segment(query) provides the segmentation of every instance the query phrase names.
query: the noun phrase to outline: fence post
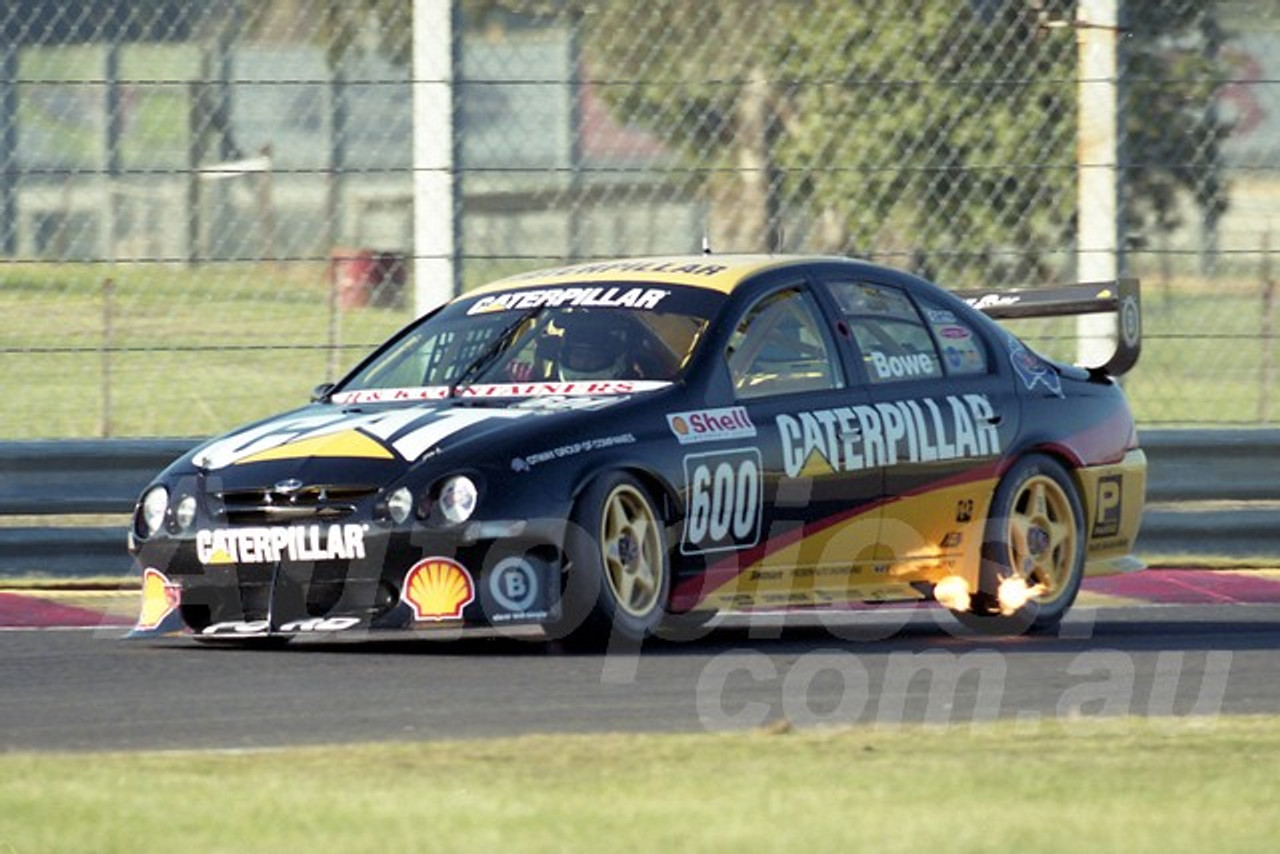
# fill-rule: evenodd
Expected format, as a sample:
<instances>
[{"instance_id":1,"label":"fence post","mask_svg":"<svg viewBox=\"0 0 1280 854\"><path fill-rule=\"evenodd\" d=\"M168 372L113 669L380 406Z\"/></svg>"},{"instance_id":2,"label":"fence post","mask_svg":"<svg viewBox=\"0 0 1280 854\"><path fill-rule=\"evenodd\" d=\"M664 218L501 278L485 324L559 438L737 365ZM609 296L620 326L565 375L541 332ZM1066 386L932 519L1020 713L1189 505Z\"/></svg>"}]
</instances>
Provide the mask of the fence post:
<instances>
[{"instance_id":1,"label":"fence post","mask_svg":"<svg viewBox=\"0 0 1280 854\"><path fill-rule=\"evenodd\" d=\"M276 224L273 194L273 146L269 143L261 147L259 152L265 164L261 172L256 175L257 200L261 245L262 260L275 262L279 260L276 244Z\"/></svg>"},{"instance_id":2,"label":"fence post","mask_svg":"<svg viewBox=\"0 0 1280 854\"><path fill-rule=\"evenodd\" d=\"M0 29L0 255L13 257L18 253L19 216L18 197L19 164L18 157L18 89L17 82L19 70L18 42L16 38L10 41Z\"/></svg>"},{"instance_id":3,"label":"fence post","mask_svg":"<svg viewBox=\"0 0 1280 854\"><path fill-rule=\"evenodd\" d=\"M1118 0L1083 0L1077 6L1076 28L1078 49L1077 68L1077 206L1078 228L1076 271L1079 282L1109 281L1118 277L1120 266L1118 168L1119 164L1120 126L1118 110ZM1076 319L1077 359L1081 364L1103 364L1111 355L1118 332L1114 316L1091 314Z\"/></svg>"},{"instance_id":4,"label":"fence post","mask_svg":"<svg viewBox=\"0 0 1280 854\"><path fill-rule=\"evenodd\" d=\"M101 365L102 407L100 431L103 438L110 438L113 432L112 415L112 353L114 346L114 326L113 322L114 308L114 280L106 277L102 283L102 307L103 331L101 353Z\"/></svg>"},{"instance_id":5,"label":"fence post","mask_svg":"<svg viewBox=\"0 0 1280 854\"><path fill-rule=\"evenodd\" d=\"M1275 343L1273 313L1274 309L1276 284L1272 275L1268 232L1264 232L1261 263L1262 297L1260 334L1262 350L1261 359L1261 385L1258 406L1258 422L1269 423L1271 416L1271 391L1276 382Z\"/></svg>"}]
</instances>

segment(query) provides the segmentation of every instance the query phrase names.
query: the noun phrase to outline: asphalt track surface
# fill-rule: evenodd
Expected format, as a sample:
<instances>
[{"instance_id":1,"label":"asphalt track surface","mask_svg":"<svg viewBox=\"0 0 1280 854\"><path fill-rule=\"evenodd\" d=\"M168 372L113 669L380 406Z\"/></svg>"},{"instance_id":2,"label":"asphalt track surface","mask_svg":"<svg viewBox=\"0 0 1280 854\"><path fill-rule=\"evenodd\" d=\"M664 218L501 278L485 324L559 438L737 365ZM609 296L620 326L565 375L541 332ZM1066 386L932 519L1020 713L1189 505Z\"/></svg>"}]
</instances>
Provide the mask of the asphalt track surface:
<instances>
[{"instance_id":1,"label":"asphalt track surface","mask_svg":"<svg viewBox=\"0 0 1280 854\"><path fill-rule=\"evenodd\" d=\"M692 732L738 730L773 725L783 718L795 726L916 723L963 725L1000 718L1015 720L1033 738L1036 726L1056 719L1130 714L1161 718L1280 713L1280 601L1075 608L1057 632L1038 636L987 637L971 634L940 609L875 610L804 622L763 618L716 627L692 642L655 642L639 654L572 654L541 643L507 638L442 642L427 640L348 642L314 638L279 649L207 648L184 639L123 643L119 626L0 631L0 750L132 750L247 749L374 740L451 739L565 732Z\"/></svg>"}]
</instances>

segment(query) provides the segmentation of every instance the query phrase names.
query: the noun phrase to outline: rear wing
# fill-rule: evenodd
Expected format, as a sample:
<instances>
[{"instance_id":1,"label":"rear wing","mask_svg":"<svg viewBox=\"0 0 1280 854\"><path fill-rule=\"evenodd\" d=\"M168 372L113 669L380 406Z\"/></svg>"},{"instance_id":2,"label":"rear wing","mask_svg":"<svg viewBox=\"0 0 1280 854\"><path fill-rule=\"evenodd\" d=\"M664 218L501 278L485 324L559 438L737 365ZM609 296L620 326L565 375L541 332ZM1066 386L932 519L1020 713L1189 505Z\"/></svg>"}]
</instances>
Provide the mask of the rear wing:
<instances>
[{"instance_id":1,"label":"rear wing","mask_svg":"<svg viewBox=\"0 0 1280 854\"><path fill-rule=\"evenodd\" d=\"M1117 377L1132 369L1137 362L1141 351L1141 320L1139 279L1125 278L1114 281L1045 288L999 291L973 290L953 292L971 306L996 319L1045 317L1118 312L1118 338L1116 351L1105 364L1091 368Z\"/></svg>"}]
</instances>

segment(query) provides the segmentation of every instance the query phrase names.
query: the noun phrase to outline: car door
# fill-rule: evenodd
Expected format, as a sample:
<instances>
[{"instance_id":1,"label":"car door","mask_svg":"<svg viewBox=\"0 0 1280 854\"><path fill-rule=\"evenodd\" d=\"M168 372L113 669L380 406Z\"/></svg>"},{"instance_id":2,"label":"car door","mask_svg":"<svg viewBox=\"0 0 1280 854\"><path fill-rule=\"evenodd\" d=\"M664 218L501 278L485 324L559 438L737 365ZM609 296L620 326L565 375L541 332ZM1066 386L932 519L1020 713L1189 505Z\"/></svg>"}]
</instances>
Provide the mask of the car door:
<instances>
[{"instance_id":1,"label":"car door","mask_svg":"<svg viewBox=\"0 0 1280 854\"><path fill-rule=\"evenodd\" d=\"M934 579L957 567L977 565L987 509L1004 449L1011 445L1017 433L1020 410L1012 379L997 361L995 343L987 339L985 328L946 300L908 283L834 274L822 282L852 333L851 342L866 373L872 407L880 417L885 494L880 539L893 579L915 583Z\"/></svg>"},{"instance_id":2,"label":"car door","mask_svg":"<svg viewBox=\"0 0 1280 854\"><path fill-rule=\"evenodd\" d=\"M756 437L753 444L730 448L720 441L701 449L690 447L683 461L690 499L681 551L707 555L710 576L731 579L717 588L708 604L729 609L809 606L848 601L861 569L873 565L880 514L876 503L883 493L882 471L866 467L852 444L860 418L870 407L866 388L848 382L847 367L838 350L832 324L806 283L777 286L750 301L736 315L721 357L733 391L735 407L702 414L730 428L740 423ZM746 481L760 474L758 528L747 525L746 503L752 494ZM737 535L749 535L750 544Z\"/></svg>"}]
</instances>

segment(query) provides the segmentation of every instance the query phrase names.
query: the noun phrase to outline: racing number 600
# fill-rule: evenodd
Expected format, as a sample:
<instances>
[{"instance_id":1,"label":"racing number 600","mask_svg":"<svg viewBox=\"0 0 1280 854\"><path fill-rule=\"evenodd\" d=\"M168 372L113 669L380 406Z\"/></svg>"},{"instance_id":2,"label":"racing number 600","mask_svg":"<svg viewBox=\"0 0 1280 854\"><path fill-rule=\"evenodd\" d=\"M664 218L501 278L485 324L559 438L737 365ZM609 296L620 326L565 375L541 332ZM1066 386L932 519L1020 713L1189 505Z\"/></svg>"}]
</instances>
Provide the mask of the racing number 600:
<instances>
[{"instance_id":1,"label":"racing number 600","mask_svg":"<svg viewBox=\"0 0 1280 854\"><path fill-rule=\"evenodd\" d=\"M731 451L689 455L683 460L688 492L688 503L682 547L682 553L689 554L745 548L758 542L762 509L761 457L757 449Z\"/></svg>"}]
</instances>

